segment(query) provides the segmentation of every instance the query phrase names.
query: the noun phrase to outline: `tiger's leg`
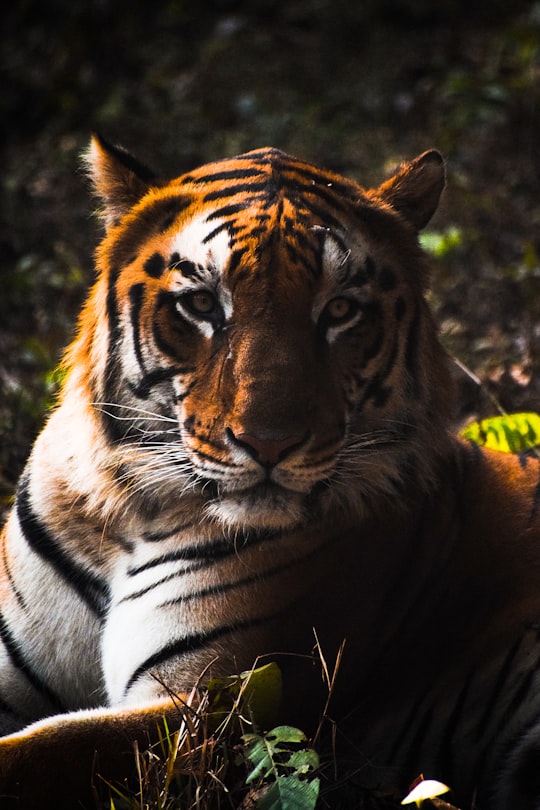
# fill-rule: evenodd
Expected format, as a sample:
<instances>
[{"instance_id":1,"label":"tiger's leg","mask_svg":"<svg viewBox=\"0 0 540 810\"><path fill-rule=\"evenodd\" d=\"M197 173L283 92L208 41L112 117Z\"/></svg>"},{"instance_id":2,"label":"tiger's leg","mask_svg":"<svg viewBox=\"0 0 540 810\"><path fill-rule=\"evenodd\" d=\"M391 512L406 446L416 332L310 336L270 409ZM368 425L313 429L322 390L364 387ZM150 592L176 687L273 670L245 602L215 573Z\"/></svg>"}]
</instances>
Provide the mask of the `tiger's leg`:
<instances>
[{"instance_id":1,"label":"tiger's leg","mask_svg":"<svg viewBox=\"0 0 540 810\"><path fill-rule=\"evenodd\" d=\"M191 728L196 711L195 698L193 693L139 708L111 709L92 709L60 715L37 722L14 734L0 739L0 807L6 810L69 810L99 807L99 795L106 795L105 782L115 784L125 782L126 776L134 771L135 760L134 745L144 751L164 737L163 718L167 717L167 727L173 731L181 727L183 720Z\"/></svg>"}]
</instances>

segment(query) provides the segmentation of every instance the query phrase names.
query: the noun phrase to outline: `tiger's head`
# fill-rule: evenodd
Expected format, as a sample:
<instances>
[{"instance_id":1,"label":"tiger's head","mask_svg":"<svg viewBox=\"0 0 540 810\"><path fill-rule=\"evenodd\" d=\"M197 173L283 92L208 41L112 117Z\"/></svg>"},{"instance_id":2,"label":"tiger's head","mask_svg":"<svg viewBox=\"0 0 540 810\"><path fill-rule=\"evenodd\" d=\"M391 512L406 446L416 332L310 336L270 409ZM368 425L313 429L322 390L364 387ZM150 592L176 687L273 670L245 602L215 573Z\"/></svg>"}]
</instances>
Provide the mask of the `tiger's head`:
<instances>
[{"instance_id":1,"label":"tiger's head","mask_svg":"<svg viewBox=\"0 0 540 810\"><path fill-rule=\"evenodd\" d=\"M183 497L194 498L205 515L230 530L282 529L317 518L333 504L362 511L399 491L406 479L423 488L431 475L431 461L444 437L449 385L446 359L424 299L428 270L416 234L432 217L445 182L441 156L432 150L399 168L392 178L373 190L267 147L197 169L171 181L160 181L123 150L94 136L87 157L90 173L102 203L106 234L97 254L98 279L81 316L78 336L67 355L68 376L63 397L84 396L93 409L117 470L131 496L166 506Z\"/></svg>"}]
</instances>

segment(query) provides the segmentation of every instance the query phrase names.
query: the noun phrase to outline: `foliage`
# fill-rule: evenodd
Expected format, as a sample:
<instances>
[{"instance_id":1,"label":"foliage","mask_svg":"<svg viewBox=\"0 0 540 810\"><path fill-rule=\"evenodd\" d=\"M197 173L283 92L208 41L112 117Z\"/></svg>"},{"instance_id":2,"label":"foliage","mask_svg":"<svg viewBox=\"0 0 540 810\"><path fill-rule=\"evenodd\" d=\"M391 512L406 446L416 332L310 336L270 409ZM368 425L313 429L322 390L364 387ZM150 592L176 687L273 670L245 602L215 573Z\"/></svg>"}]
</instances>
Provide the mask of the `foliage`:
<instances>
[{"instance_id":1,"label":"foliage","mask_svg":"<svg viewBox=\"0 0 540 810\"><path fill-rule=\"evenodd\" d=\"M423 248L434 256L439 259L443 258L463 244L463 233L457 226L453 225L447 227L444 231L436 231L432 230L426 231L420 235L420 242Z\"/></svg>"},{"instance_id":2,"label":"foliage","mask_svg":"<svg viewBox=\"0 0 540 810\"><path fill-rule=\"evenodd\" d=\"M281 698L281 674L276 664L271 663L236 676L211 680L207 688L192 694L192 700L181 706L182 722L179 729L171 731L165 718L159 728L159 743L147 751L134 750L138 782L132 790L109 784L106 804L109 810L134 810L143 807L147 810L184 810L237 806L249 790L251 805L259 810L312 810L317 800L319 783L316 773L319 763L317 753L310 748L303 732L287 726L280 726L263 734L264 724L276 715Z\"/></svg>"},{"instance_id":3,"label":"foliage","mask_svg":"<svg viewBox=\"0 0 540 810\"><path fill-rule=\"evenodd\" d=\"M317 753L309 747L307 739L303 733L297 729L287 726L279 726L264 735L247 734L242 737L245 748L244 757L252 764L252 769L247 778L247 784L255 785L258 790L256 806L259 810L312 810L317 802L320 780L314 775L320 765Z\"/></svg>"},{"instance_id":4,"label":"foliage","mask_svg":"<svg viewBox=\"0 0 540 810\"><path fill-rule=\"evenodd\" d=\"M540 445L540 415L533 413L522 413L518 414L506 414L471 423L461 430L461 437L491 449L509 453L520 453Z\"/></svg>"}]
</instances>

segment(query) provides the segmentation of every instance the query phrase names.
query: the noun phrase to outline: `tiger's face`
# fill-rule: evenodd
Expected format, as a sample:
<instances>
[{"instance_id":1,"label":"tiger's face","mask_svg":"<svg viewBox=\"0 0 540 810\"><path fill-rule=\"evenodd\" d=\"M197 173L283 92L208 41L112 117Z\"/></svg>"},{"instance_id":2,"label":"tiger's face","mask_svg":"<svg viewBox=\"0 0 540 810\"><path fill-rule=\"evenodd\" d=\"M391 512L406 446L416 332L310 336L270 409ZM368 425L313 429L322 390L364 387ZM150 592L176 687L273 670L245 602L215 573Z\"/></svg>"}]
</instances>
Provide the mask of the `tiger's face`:
<instances>
[{"instance_id":1,"label":"tiger's face","mask_svg":"<svg viewBox=\"0 0 540 810\"><path fill-rule=\"evenodd\" d=\"M376 191L367 192L356 184L272 150L262 150L203 168L165 184L152 180L126 155L94 138L91 168L97 189L105 201L109 229L97 256L101 276L81 319L79 338L71 352L72 364L83 349L91 355L90 393L132 492L168 503L185 496L198 497L203 514L230 530L283 529L317 518L332 503L358 506L396 489L406 469L422 477L419 448L442 406L447 367L423 298L426 267L415 234L433 212L444 181L439 155L427 152Z\"/></svg>"}]
</instances>

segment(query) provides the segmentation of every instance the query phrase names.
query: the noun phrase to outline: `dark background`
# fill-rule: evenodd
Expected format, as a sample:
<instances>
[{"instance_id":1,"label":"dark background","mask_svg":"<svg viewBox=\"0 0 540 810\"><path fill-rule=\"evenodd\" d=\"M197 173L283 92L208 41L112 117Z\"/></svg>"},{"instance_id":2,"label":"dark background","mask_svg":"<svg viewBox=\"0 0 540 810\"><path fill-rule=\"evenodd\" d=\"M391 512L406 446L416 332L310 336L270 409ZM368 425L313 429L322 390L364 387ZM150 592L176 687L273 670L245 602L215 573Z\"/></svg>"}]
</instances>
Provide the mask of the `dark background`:
<instances>
[{"instance_id":1,"label":"dark background","mask_svg":"<svg viewBox=\"0 0 540 810\"><path fill-rule=\"evenodd\" d=\"M433 303L448 350L478 373L485 384L481 390L460 373L460 414L487 414L495 409L486 392L495 392L507 409L540 408L540 157L540 2L431 0L312 0L221 2L94 0L79 2L27 0L2 6L0 115L2 124L0 254L0 499L6 504L32 441L56 392L54 369L92 276L92 254L101 232L78 158L93 129L123 144L163 174L178 174L203 162L269 144L352 176L365 185L378 183L396 163L435 145L447 159L448 186L441 209L427 229L425 245L435 257Z\"/></svg>"}]
</instances>

